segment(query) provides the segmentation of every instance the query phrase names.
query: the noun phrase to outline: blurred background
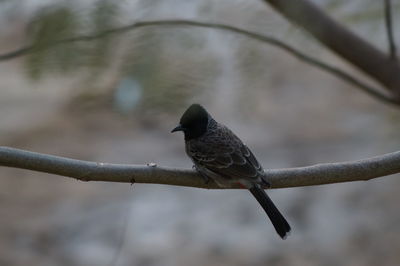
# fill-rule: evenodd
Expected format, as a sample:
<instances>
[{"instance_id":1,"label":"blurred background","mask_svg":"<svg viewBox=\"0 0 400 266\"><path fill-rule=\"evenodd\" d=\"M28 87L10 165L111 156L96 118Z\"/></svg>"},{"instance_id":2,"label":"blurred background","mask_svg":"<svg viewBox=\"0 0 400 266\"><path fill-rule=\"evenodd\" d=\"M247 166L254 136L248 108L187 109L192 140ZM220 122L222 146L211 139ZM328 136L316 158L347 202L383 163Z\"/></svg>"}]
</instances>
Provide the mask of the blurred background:
<instances>
[{"instance_id":1,"label":"blurred background","mask_svg":"<svg viewBox=\"0 0 400 266\"><path fill-rule=\"evenodd\" d=\"M89 41L68 43L33 51L29 54L0 62L0 145L98 162L146 164L152 162L165 166L191 168L191 163L184 153L183 136L169 133L184 110L193 102L202 103L217 120L224 123L246 142L266 168L296 167L319 163L356 160L398 150L400 142L398 137L400 116L399 110L371 98L345 82L301 62L277 48L219 30L179 26L141 28ZM292 235L284 242L277 236L261 208L246 190L206 190L158 185L82 182L64 177L0 167L0 265L134 265L140 266L163 265L398 265L400 260L400 215L399 211L400 185L399 175L362 182L273 190L269 194L293 226ZM1 0L0 5L0 55L32 43L41 48L56 40L81 35L93 35L97 32L137 21L180 18L228 24L275 37L311 55L365 79L360 73L315 42L307 33L289 23L262 1L226 0L150 0L107 1L103 0L31 0ZM387 47L381 0L314 0L328 13L381 49ZM400 1L393 2L396 29L400 29Z\"/></svg>"}]
</instances>

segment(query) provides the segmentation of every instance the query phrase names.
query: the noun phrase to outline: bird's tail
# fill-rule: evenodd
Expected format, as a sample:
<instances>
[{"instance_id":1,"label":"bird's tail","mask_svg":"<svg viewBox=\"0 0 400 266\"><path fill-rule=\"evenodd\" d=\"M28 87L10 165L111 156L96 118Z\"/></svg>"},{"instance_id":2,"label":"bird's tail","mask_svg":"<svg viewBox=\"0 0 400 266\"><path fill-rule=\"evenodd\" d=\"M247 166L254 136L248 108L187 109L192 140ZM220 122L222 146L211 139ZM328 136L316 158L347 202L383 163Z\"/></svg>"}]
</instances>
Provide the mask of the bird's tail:
<instances>
[{"instance_id":1,"label":"bird's tail","mask_svg":"<svg viewBox=\"0 0 400 266\"><path fill-rule=\"evenodd\" d=\"M276 207L272 201L266 193L259 185L255 185L249 189L252 194L257 200L265 211L268 216L270 219L276 231L282 239L285 239L288 235L291 230L290 226L286 220Z\"/></svg>"}]
</instances>

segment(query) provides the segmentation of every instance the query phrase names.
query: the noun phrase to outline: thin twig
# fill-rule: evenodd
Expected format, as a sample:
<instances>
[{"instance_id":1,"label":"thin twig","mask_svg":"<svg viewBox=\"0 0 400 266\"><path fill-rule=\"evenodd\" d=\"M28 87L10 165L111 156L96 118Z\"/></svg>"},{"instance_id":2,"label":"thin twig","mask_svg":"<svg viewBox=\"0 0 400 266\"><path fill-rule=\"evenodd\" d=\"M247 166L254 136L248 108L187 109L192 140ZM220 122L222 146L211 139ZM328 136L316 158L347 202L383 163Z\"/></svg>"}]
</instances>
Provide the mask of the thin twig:
<instances>
[{"instance_id":1,"label":"thin twig","mask_svg":"<svg viewBox=\"0 0 400 266\"><path fill-rule=\"evenodd\" d=\"M394 35L393 30L392 9L391 0L384 0L384 2L385 24L388 38L389 49L389 53L390 59L395 60L397 59L396 51L396 47Z\"/></svg>"},{"instance_id":2,"label":"thin twig","mask_svg":"<svg viewBox=\"0 0 400 266\"><path fill-rule=\"evenodd\" d=\"M99 163L72 159L26 151L7 147L0 147L0 166L4 166L31 170L75 178L84 181L98 181L132 183L131 182L133 176L137 183L149 183L202 188L215 189L220 189L222 188L212 181L205 183L203 178L193 170L187 169L180 169L155 166L132 165ZM398 151L371 158L350 162L318 164L318 165L304 167L283 169L270 169L266 170L266 177L271 184L273 188L309 186L334 183L366 180L398 173L400 172L400 151ZM241 188L235 185L223 188Z\"/></svg>"}]
</instances>

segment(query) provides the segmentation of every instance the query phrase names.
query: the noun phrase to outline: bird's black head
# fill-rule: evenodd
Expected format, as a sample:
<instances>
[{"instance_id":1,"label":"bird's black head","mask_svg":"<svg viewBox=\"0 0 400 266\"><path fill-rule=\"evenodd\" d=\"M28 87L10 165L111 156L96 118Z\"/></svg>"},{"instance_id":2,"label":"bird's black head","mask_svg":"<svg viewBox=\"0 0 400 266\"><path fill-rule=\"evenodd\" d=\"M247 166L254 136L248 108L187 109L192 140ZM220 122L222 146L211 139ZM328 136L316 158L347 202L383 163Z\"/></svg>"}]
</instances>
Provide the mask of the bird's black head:
<instances>
[{"instance_id":1,"label":"bird's black head","mask_svg":"<svg viewBox=\"0 0 400 266\"><path fill-rule=\"evenodd\" d=\"M201 136L206 132L209 120L209 114L201 105L197 104L193 104L185 111L180 120L180 124L170 132L182 131L184 132L185 140L195 139Z\"/></svg>"}]
</instances>

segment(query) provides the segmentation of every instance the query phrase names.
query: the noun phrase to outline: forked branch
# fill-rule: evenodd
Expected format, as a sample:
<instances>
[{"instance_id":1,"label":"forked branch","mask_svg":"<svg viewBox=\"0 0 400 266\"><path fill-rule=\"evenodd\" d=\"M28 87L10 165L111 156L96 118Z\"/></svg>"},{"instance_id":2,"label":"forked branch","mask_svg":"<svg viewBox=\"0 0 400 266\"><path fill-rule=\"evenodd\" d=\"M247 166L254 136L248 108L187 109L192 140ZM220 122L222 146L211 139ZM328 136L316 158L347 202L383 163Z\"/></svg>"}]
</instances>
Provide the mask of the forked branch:
<instances>
[{"instance_id":1,"label":"forked branch","mask_svg":"<svg viewBox=\"0 0 400 266\"><path fill-rule=\"evenodd\" d=\"M365 39L355 33L331 17L318 6L311 1L307 0L298 0L294 1L280 0L262 0L270 5L296 25L302 27L311 34L322 44L346 60L383 85L387 90L392 92L393 98L400 99L400 62L397 60L392 60L383 52L378 49Z\"/></svg>"}]
</instances>

